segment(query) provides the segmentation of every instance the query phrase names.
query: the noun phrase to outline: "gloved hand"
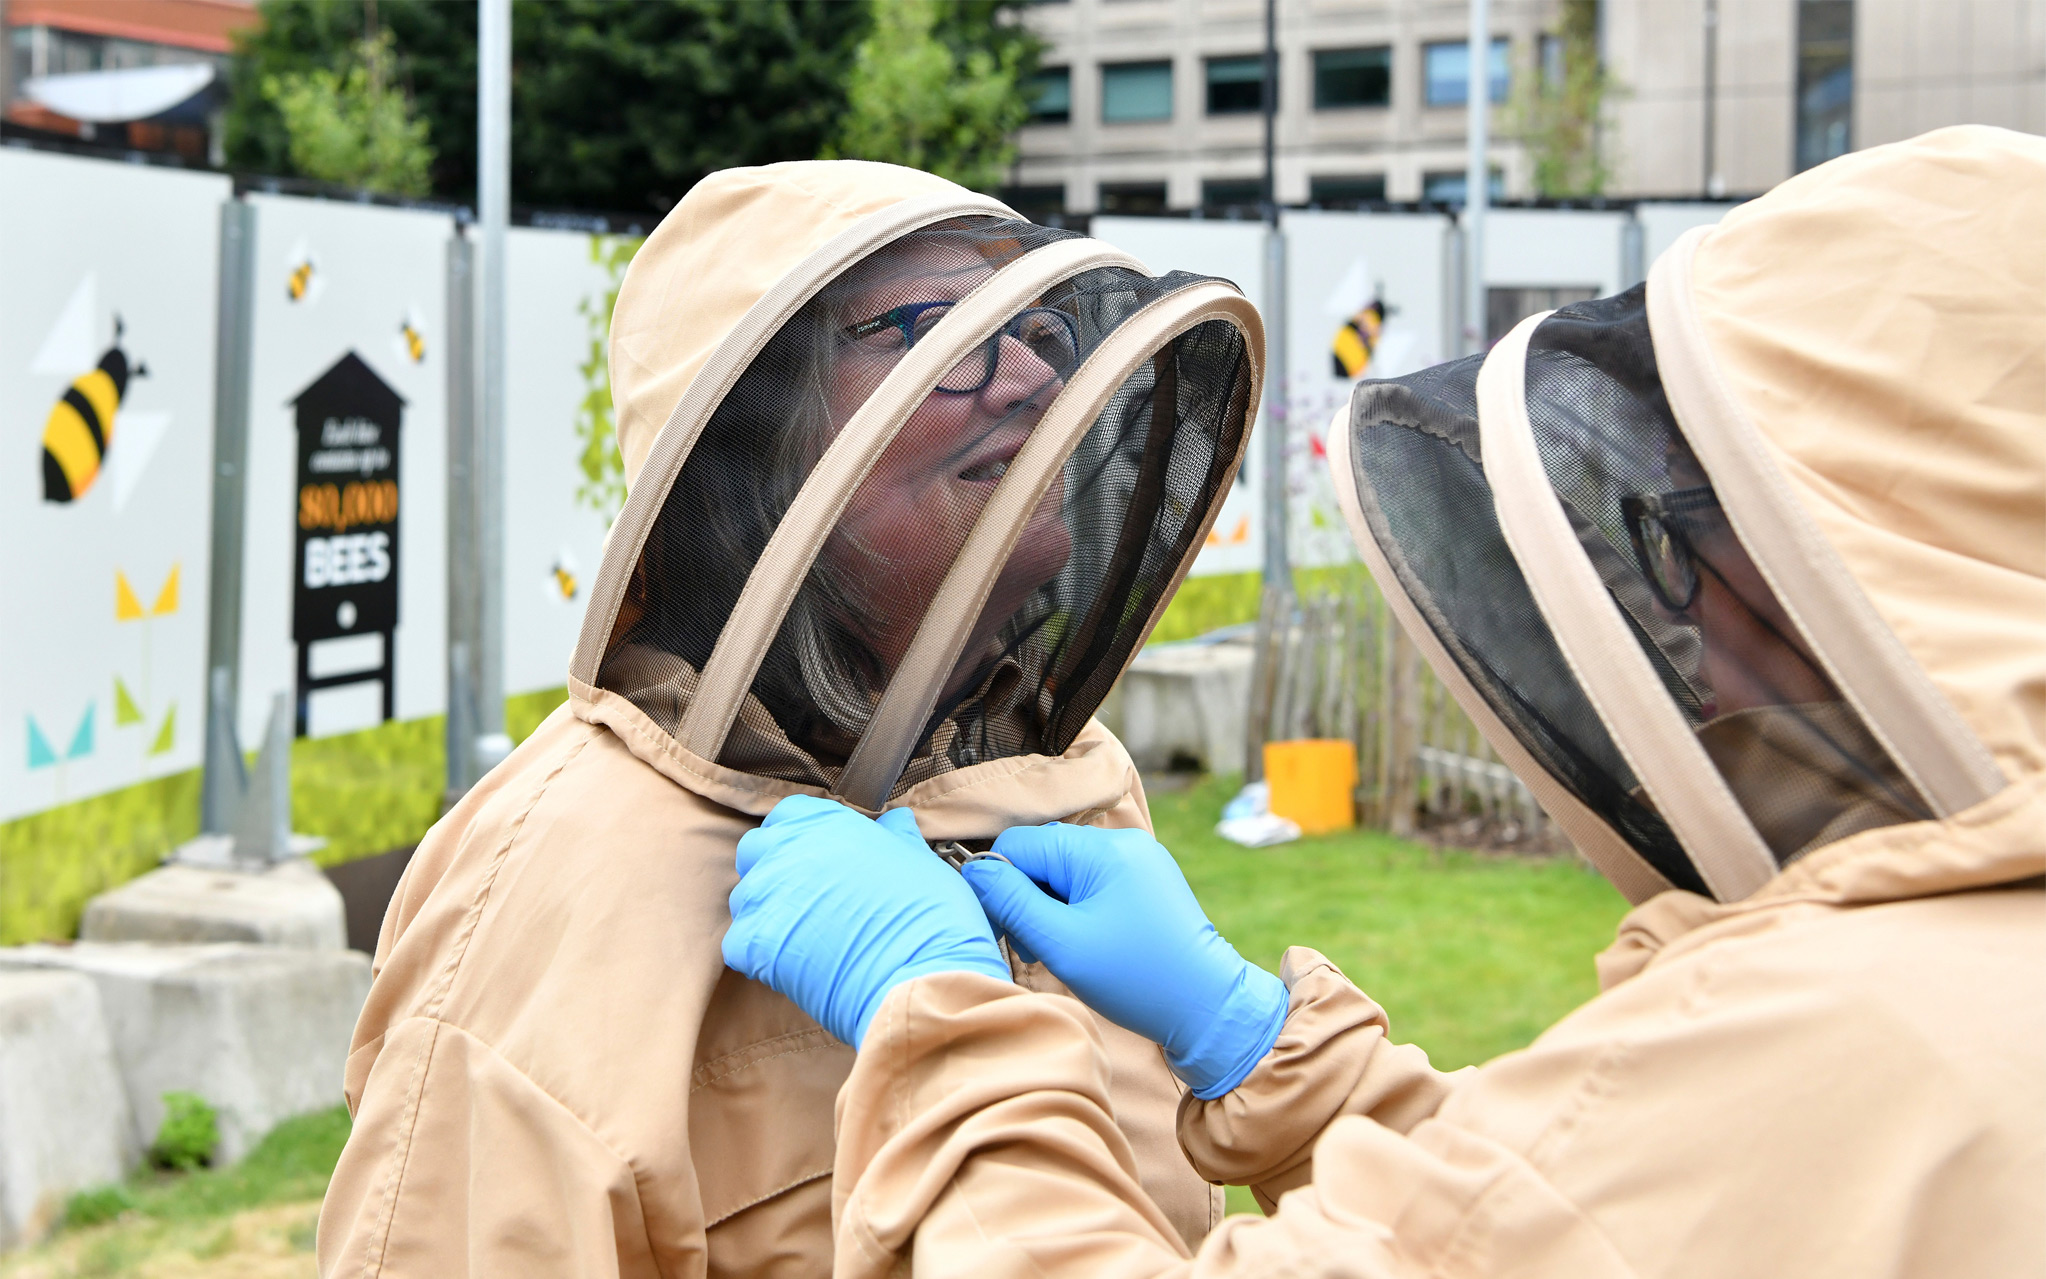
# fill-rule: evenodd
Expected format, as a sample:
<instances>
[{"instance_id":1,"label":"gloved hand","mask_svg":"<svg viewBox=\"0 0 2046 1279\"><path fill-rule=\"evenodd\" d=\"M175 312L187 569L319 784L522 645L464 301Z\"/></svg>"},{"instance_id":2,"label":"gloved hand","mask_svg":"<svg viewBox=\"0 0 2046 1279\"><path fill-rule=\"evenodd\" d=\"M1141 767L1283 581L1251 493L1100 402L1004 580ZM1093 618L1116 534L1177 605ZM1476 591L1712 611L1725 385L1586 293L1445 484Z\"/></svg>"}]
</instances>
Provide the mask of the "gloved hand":
<instances>
[{"instance_id":1,"label":"gloved hand","mask_svg":"<svg viewBox=\"0 0 2046 1279\"><path fill-rule=\"evenodd\" d=\"M798 795L781 801L738 843L737 866L742 879L729 896L732 923L721 945L726 965L786 996L839 1039L857 1048L882 1000L894 986L918 976L945 971L977 971L1007 981L1011 975L984 913L960 878L920 837L913 813L906 809L889 810L876 822L834 801Z\"/></svg>"},{"instance_id":2,"label":"gloved hand","mask_svg":"<svg viewBox=\"0 0 2046 1279\"><path fill-rule=\"evenodd\" d=\"M1169 851L1143 831L1099 829L1054 823L1005 831L992 849L1009 863L986 858L967 863L963 873L988 915L1020 951L1034 954L1084 1002L1111 1021L1160 1044L1173 1071L1204 1101L1234 1089L1270 1050L1288 1011L1288 992L1278 978L1242 959L1206 918Z\"/></svg>"}]
</instances>

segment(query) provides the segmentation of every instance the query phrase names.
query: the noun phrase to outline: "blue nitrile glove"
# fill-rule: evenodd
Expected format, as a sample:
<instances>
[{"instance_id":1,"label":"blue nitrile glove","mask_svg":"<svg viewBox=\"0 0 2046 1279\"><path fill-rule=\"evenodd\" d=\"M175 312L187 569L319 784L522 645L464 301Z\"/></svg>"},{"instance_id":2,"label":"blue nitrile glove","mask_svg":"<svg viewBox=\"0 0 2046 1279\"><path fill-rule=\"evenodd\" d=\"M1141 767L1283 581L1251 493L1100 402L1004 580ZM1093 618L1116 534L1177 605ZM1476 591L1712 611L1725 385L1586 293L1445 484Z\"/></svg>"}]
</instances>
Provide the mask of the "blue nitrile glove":
<instances>
[{"instance_id":1,"label":"blue nitrile glove","mask_svg":"<svg viewBox=\"0 0 2046 1279\"><path fill-rule=\"evenodd\" d=\"M798 795L780 802L738 844L737 867L742 878L729 897L732 922L721 947L726 965L786 996L839 1039L857 1048L882 1000L893 987L914 977L945 971L975 971L1007 981L1011 976L985 915L959 876L922 839L909 809L891 809L875 822L834 801Z\"/></svg>"},{"instance_id":2,"label":"blue nitrile glove","mask_svg":"<svg viewBox=\"0 0 2046 1279\"><path fill-rule=\"evenodd\" d=\"M1006 830L992 847L1008 864L990 858L969 862L962 873L990 917L1020 951L1031 952L1080 999L1109 1020L1162 1045L1171 1068L1204 1101L1233 1090L1271 1049L1288 1010L1288 992L1278 978L1242 959L1206 918L1170 853L1146 832L1051 824Z\"/></svg>"}]
</instances>

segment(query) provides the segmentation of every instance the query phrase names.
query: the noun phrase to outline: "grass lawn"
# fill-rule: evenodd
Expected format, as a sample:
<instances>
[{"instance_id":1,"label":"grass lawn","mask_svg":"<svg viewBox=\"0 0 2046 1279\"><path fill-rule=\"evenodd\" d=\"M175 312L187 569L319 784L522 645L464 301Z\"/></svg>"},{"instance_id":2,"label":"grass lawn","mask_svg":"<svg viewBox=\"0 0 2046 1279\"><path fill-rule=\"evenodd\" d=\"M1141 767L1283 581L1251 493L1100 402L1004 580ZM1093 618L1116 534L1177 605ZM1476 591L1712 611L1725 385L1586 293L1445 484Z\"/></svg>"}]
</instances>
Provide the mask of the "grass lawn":
<instances>
[{"instance_id":1,"label":"grass lawn","mask_svg":"<svg viewBox=\"0 0 2046 1279\"><path fill-rule=\"evenodd\" d=\"M1275 971L1286 947L1297 944L1319 949L1387 1009L1395 1039L1422 1045L1437 1066L1450 1070L1524 1047L1544 1028L1597 993L1592 957L1610 942L1627 903L1605 880L1570 856L1539 859L1432 849L1366 830L1312 838L1265 849L1242 849L1212 833L1221 805L1234 793L1235 779L1208 779L1185 791L1150 796L1155 831L1174 853L1217 929L1249 959ZM1230 1211L1257 1211L1249 1191L1231 1187Z\"/></svg>"},{"instance_id":2,"label":"grass lawn","mask_svg":"<svg viewBox=\"0 0 2046 1279\"><path fill-rule=\"evenodd\" d=\"M141 1171L125 1183L73 1196L64 1229L44 1245L0 1259L0 1279L66 1279L105 1276L135 1276L139 1279L198 1279L203 1276L243 1279L308 1279L316 1273L312 1247L319 1204L349 1130L347 1111L340 1106L280 1123L242 1162L226 1169L180 1173Z\"/></svg>"},{"instance_id":3,"label":"grass lawn","mask_svg":"<svg viewBox=\"0 0 2046 1279\"><path fill-rule=\"evenodd\" d=\"M1151 795L1153 821L1218 928L1248 959L1275 970L1288 944L1318 948L1389 1009L1396 1038L1424 1046L1437 1066L1456 1069L1515 1049L1596 992L1591 957L1609 941L1626 904L1604 880L1570 857L1533 859L1432 849L1373 832L1347 832L1260 850L1241 849L1212 833L1221 805L1234 793L1235 779L1208 779L1186 790ZM318 1204L348 1131L346 1112L339 1107L282 1124L239 1166L190 1174L140 1173L125 1185L76 1197L65 1231L37 1249L0 1260L0 1279L133 1275L161 1279L230 1275L264 1279L314 1275L312 1242ZM1231 1189L1231 1209L1256 1211L1248 1193Z\"/></svg>"}]
</instances>

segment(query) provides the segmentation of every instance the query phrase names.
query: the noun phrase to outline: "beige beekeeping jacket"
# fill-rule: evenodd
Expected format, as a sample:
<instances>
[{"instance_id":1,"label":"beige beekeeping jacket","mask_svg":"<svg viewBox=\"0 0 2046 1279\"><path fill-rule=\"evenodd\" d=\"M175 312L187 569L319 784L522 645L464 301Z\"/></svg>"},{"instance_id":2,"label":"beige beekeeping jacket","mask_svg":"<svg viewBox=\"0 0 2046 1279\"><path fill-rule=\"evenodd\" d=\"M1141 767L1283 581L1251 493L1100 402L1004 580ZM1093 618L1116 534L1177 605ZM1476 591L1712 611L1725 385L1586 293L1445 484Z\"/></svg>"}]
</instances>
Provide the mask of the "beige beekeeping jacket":
<instances>
[{"instance_id":1,"label":"beige beekeeping jacket","mask_svg":"<svg viewBox=\"0 0 2046 1279\"><path fill-rule=\"evenodd\" d=\"M2046 399L2046 141L1968 128L1846 158L1800 177L1678 246L1649 284L1665 385L1686 361L1759 436L1761 456L1895 642L1895 660L1930 682L1998 779L1992 794L1941 819L1863 830L1811 852L1736 901L1661 891L1631 913L1598 964L1603 993L1520 1052L1450 1075L1395 1042L1383 1010L1312 950L1287 954L1290 1012L1275 1049L1239 1089L1215 1101L1181 1103L1180 1140L1206 1176L1255 1186L1272 1218L1232 1218L1191 1254L1141 1188L1129 1148L1109 1123L1108 1058L1076 1007L969 974L938 975L899 987L882 1007L839 1104L837 1274L884 1275L907 1257L919 1276L1789 1276L2046 1275ZM1690 309L1703 347L1684 352L1670 306ZM1686 420L1694 445L1712 428Z\"/></svg>"},{"instance_id":2,"label":"beige beekeeping jacket","mask_svg":"<svg viewBox=\"0 0 2046 1279\"><path fill-rule=\"evenodd\" d=\"M737 839L785 795L815 789L738 772L691 754L629 700L594 686L595 663L579 651L569 701L441 820L420 845L388 911L344 1083L355 1125L326 1196L317 1239L323 1276L823 1276L831 1267L832 1106L854 1054L780 996L723 968L720 952ZM713 357L728 334L814 252L910 200L971 211L1001 207L929 176L889 166L843 162L729 171L701 182L641 249L621 290L612 331L621 450L636 481L671 412L706 367L729 379ZM1060 757L1012 757L939 774L899 795L929 839L988 840L1011 825L1056 820L1149 827L1140 779L1119 742L1094 723ZM1153 1045L1097 1022L1108 1101L1145 1187L1177 1238L1196 1244L1221 1217L1220 1192L1196 1175L1172 1136L1179 1089ZM637 551L620 532L664 495L637 493L613 535L590 608L617 609ZM1040 967L1017 967L1023 985L1060 990Z\"/></svg>"}]
</instances>

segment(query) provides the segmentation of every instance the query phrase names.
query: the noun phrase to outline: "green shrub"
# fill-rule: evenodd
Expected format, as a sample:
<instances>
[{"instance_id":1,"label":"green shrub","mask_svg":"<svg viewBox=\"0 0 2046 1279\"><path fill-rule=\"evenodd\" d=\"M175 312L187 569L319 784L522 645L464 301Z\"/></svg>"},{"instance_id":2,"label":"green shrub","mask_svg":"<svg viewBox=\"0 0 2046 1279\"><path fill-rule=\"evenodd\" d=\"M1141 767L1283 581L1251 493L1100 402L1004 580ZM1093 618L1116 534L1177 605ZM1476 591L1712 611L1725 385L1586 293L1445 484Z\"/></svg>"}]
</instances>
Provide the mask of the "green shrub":
<instances>
[{"instance_id":1,"label":"green shrub","mask_svg":"<svg viewBox=\"0 0 2046 1279\"><path fill-rule=\"evenodd\" d=\"M167 1092L162 1098L166 1114L149 1153L152 1162L161 1167L187 1171L210 1164L219 1137L216 1110L202 1098L189 1092Z\"/></svg>"},{"instance_id":2,"label":"green shrub","mask_svg":"<svg viewBox=\"0 0 2046 1279\"><path fill-rule=\"evenodd\" d=\"M67 1228L92 1226L113 1220L136 1206L134 1198L124 1185L110 1184L73 1194L68 1201L64 1221Z\"/></svg>"}]
</instances>

